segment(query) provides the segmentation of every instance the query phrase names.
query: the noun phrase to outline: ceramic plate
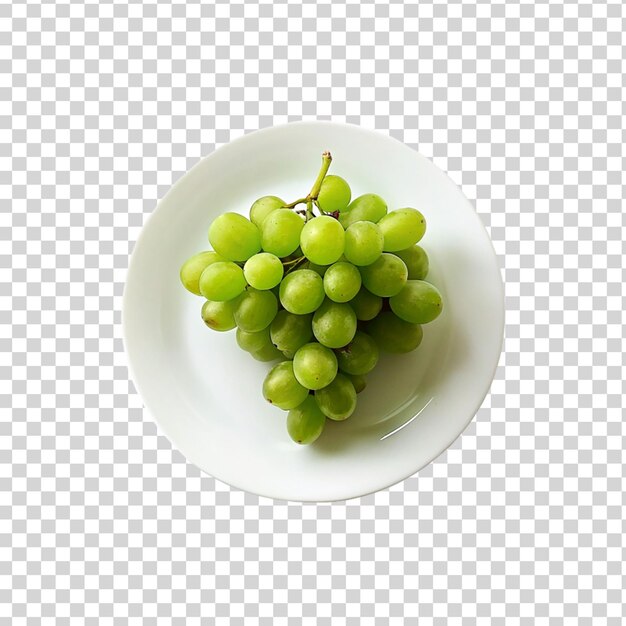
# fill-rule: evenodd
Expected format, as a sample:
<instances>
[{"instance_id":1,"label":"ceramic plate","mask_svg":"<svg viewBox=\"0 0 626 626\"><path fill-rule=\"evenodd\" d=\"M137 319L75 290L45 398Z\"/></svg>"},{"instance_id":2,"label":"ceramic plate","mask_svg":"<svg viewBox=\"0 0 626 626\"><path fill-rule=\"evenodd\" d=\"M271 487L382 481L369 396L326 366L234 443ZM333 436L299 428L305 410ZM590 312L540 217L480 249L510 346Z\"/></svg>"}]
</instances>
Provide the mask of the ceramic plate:
<instances>
[{"instance_id":1,"label":"ceramic plate","mask_svg":"<svg viewBox=\"0 0 626 626\"><path fill-rule=\"evenodd\" d=\"M439 455L462 433L482 403L492 381L501 350L504 317L503 286L494 250L480 219L456 185L430 161L393 138L354 126L319 122L304 122L271 128L246 135L210 154L178 181L156 207L136 243L129 268L123 306L124 335L132 376L148 410L175 446L195 465L218 479L249 492L281 499L308 501L342 500L377 491L412 475ZM203 300L184 290L179 281L179 267L190 255L209 248L207 234L212 219L226 211L246 212L257 197L272 194L290 201L306 194L316 176L323 150L331 150L334 159L330 171L349 180L354 196L371 191L384 197L391 209L411 206L423 211L429 227L421 243L430 256L431 270L428 277L443 293L445 308L440 318L424 327L423 344L412 354L383 356L358 399L357 412L345 422L329 422L319 440L309 447L292 443L285 429L286 413L266 403L261 394L262 382L271 365L257 362L237 347L234 332L217 333L205 327L199 315Z\"/></svg>"}]
</instances>

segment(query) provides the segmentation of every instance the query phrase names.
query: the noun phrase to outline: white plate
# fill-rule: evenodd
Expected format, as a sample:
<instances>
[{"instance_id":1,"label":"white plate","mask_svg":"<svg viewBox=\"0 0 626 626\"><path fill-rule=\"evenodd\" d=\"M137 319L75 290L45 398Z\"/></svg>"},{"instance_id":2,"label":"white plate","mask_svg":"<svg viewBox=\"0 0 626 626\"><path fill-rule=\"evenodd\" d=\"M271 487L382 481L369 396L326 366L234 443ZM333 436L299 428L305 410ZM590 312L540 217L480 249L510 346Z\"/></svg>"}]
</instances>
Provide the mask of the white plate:
<instances>
[{"instance_id":1,"label":"white plate","mask_svg":"<svg viewBox=\"0 0 626 626\"><path fill-rule=\"evenodd\" d=\"M479 217L454 183L428 160L393 138L354 126L305 121L248 134L210 154L178 181L161 201L141 232L131 259L124 296L123 327L132 376L145 404L172 443L195 465L219 479L244 490L275 498L304 501L327 501L347 499L385 488L415 473L444 451L464 430L480 406L491 384L501 349L504 316L503 287L494 250ZM344 423L329 422L318 442L311 446L299 446L291 441L285 429L286 413L266 403L261 394L262 381L270 365L257 362L237 347L234 333L216 333L205 327L199 315L203 300L185 291L179 281L179 267L191 254L208 248L207 233L211 221L225 210L245 213L256 198L271 193L290 201L307 194L319 168L321 151L329 149L334 157L330 172L344 176L352 187L353 197L370 191L385 197L391 209L409 206L422 210L429 226L421 243L431 258L429 279L442 291L445 301L444 313L434 322L424 326L424 342L413 354L384 356L369 377L367 389L359 395L357 412Z\"/></svg>"}]
</instances>

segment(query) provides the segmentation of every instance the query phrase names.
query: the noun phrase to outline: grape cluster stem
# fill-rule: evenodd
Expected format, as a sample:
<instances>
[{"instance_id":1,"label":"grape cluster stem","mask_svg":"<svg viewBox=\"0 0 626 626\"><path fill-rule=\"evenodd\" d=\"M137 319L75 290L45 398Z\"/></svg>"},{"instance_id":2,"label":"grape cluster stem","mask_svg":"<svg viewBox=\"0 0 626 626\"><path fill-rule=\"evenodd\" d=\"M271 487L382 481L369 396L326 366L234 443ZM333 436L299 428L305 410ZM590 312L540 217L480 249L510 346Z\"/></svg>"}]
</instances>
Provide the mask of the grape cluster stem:
<instances>
[{"instance_id":1,"label":"grape cluster stem","mask_svg":"<svg viewBox=\"0 0 626 626\"><path fill-rule=\"evenodd\" d=\"M322 152L322 164L317 177L308 195L284 206L284 208L292 209L301 204L306 204L305 222L315 217L313 206L319 208L317 200L323 181L329 169L333 157L329 151Z\"/></svg>"},{"instance_id":2,"label":"grape cluster stem","mask_svg":"<svg viewBox=\"0 0 626 626\"><path fill-rule=\"evenodd\" d=\"M324 179L329 169L332 159L331 151L324 151L322 154L322 162L320 170L316 179L308 195L284 206L284 208L293 209L301 204L306 204L306 210L299 209L295 212L304 216L306 222L315 217L313 205L322 213L317 200ZM295 259L283 263L285 270L285 275L300 267L307 259L304 255Z\"/></svg>"}]
</instances>

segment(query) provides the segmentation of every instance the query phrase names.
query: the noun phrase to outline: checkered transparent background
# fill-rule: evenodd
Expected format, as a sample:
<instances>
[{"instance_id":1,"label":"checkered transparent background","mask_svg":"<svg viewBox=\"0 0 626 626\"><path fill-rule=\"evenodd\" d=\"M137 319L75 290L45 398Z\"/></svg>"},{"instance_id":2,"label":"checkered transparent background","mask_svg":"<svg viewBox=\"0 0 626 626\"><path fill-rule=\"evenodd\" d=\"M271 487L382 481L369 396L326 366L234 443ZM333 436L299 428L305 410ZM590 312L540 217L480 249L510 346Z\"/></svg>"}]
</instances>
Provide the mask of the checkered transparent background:
<instances>
[{"instance_id":1,"label":"checkered transparent background","mask_svg":"<svg viewBox=\"0 0 626 626\"><path fill-rule=\"evenodd\" d=\"M166 2L11 2L0 0L0 622L1 626L158 624L373 625L467 626L623 625L625 619L624 376L624 10L619 2L386 1ZM120 305L128 259L145 218L174 181L204 155L245 132L289 121L316 118L351 122L392 134L430 157L464 189L491 233L506 283L507 326L504 352L490 394L467 432L426 470L387 491L345 503L319 506L277 502L233 490L192 468L150 421L128 376L120 331Z\"/></svg>"}]
</instances>

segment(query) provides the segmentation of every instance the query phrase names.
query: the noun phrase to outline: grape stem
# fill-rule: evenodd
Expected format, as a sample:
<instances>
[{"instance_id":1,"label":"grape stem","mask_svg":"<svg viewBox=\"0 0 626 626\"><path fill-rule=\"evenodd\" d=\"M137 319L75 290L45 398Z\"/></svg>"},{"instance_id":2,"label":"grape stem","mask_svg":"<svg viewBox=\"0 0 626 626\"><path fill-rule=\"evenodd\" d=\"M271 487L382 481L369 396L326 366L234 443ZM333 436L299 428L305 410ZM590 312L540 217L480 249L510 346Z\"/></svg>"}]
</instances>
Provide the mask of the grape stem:
<instances>
[{"instance_id":1,"label":"grape stem","mask_svg":"<svg viewBox=\"0 0 626 626\"><path fill-rule=\"evenodd\" d=\"M327 173L329 168L332 161L332 156L329 151L325 151L322 155L322 164L318 176L311 189L311 190L306 198L307 201L312 201L317 200L321 187L323 181Z\"/></svg>"},{"instance_id":2,"label":"grape stem","mask_svg":"<svg viewBox=\"0 0 626 626\"><path fill-rule=\"evenodd\" d=\"M296 207L296 206L305 202L306 202L306 198L301 198L291 203L284 205L283 209L284 208L288 208L288 209Z\"/></svg>"},{"instance_id":3,"label":"grape stem","mask_svg":"<svg viewBox=\"0 0 626 626\"><path fill-rule=\"evenodd\" d=\"M317 177L308 195L284 206L284 207L289 209L294 208L300 204L305 203L306 205L306 210L305 221L307 221L315 216L313 212L313 204L319 209L319 206L317 200L323 181L329 169L332 159L331 151L326 151L322 153L322 164Z\"/></svg>"},{"instance_id":4,"label":"grape stem","mask_svg":"<svg viewBox=\"0 0 626 626\"><path fill-rule=\"evenodd\" d=\"M298 258L283 264L285 266L291 266L286 269L285 274L285 275L294 270L305 261L308 259L304 256Z\"/></svg>"},{"instance_id":5,"label":"grape stem","mask_svg":"<svg viewBox=\"0 0 626 626\"><path fill-rule=\"evenodd\" d=\"M294 259L287 261L283 261L283 266L287 266L292 265L301 261L301 260L305 257L301 256Z\"/></svg>"}]
</instances>

